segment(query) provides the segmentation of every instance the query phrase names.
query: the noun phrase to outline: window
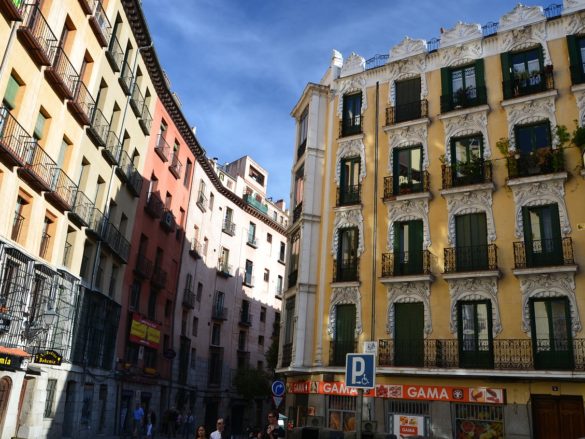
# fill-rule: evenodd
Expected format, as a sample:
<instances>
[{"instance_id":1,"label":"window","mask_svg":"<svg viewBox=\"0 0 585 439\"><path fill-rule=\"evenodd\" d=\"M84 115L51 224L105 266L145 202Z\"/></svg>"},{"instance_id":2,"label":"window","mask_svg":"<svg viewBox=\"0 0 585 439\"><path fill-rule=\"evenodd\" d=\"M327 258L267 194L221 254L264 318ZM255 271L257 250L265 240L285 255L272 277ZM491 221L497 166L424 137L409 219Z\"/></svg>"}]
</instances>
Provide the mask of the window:
<instances>
[{"instance_id":1,"label":"window","mask_svg":"<svg viewBox=\"0 0 585 439\"><path fill-rule=\"evenodd\" d=\"M556 203L552 205L525 207L522 208L523 218L526 266L530 267L559 265L563 264L562 234L561 234L558 207Z\"/></svg>"},{"instance_id":2,"label":"window","mask_svg":"<svg viewBox=\"0 0 585 439\"><path fill-rule=\"evenodd\" d=\"M188 160L187 158L186 164L184 178L183 183L186 188L189 188L191 178L192 168L192 163L189 158Z\"/></svg>"},{"instance_id":3,"label":"window","mask_svg":"<svg viewBox=\"0 0 585 439\"><path fill-rule=\"evenodd\" d=\"M515 130L516 149L523 155L529 154L541 148L547 148L551 147L551 139L550 124L546 122L536 124L516 126L514 132Z\"/></svg>"},{"instance_id":4,"label":"window","mask_svg":"<svg viewBox=\"0 0 585 439\"><path fill-rule=\"evenodd\" d=\"M360 157L352 157L348 158L342 159L340 166L341 169L338 205L344 205L355 204L360 201Z\"/></svg>"},{"instance_id":5,"label":"window","mask_svg":"<svg viewBox=\"0 0 585 439\"><path fill-rule=\"evenodd\" d=\"M491 301L461 301L457 303L458 323L458 329L460 364L461 367L479 368L493 368L492 332L492 322Z\"/></svg>"},{"instance_id":6,"label":"window","mask_svg":"<svg viewBox=\"0 0 585 439\"><path fill-rule=\"evenodd\" d=\"M267 233L267 243L272 243L272 235L269 233Z\"/></svg>"},{"instance_id":7,"label":"window","mask_svg":"<svg viewBox=\"0 0 585 439\"><path fill-rule=\"evenodd\" d=\"M422 145L409 146L411 147L393 149L393 183L394 187L393 194L396 195L414 192L419 192L423 190L422 152Z\"/></svg>"},{"instance_id":8,"label":"window","mask_svg":"<svg viewBox=\"0 0 585 439\"><path fill-rule=\"evenodd\" d=\"M220 345L221 325L217 323L214 323L212 329L212 333L211 344L215 346L219 346Z\"/></svg>"},{"instance_id":9,"label":"window","mask_svg":"<svg viewBox=\"0 0 585 439\"><path fill-rule=\"evenodd\" d=\"M157 295L157 291L155 290L151 290L149 298L148 307L148 312L147 314L149 319L155 320L156 318L156 309Z\"/></svg>"},{"instance_id":10,"label":"window","mask_svg":"<svg viewBox=\"0 0 585 439\"><path fill-rule=\"evenodd\" d=\"M196 337L198 333L198 319L195 315L192 320L192 335Z\"/></svg>"},{"instance_id":11,"label":"window","mask_svg":"<svg viewBox=\"0 0 585 439\"><path fill-rule=\"evenodd\" d=\"M247 335L246 331L239 331L238 340L238 350L243 351L247 350L246 349L246 341Z\"/></svg>"},{"instance_id":12,"label":"window","mask_svg":"<svg viewBox=\"0 0 585 439\"><path fill-rule=\"evenodd\" d=\"M191 348L190 364L190 368L193 370L197 369L196 368L196 350L195 348Z\"/></svg>"},{"instance_id":13,"label":"window","mask_svg":"<svg viewBox=\"0 0 585 439\"><path fill-rule=\"evenodd\" d=\"M411 221L401 222L395 223L395 240L394 275L404 275L419 274L423 273L423 224L422 220L413 220Z\"/></svg>"},{"instance_id":14,"label":"window","mask_svg":"<svg viewBox=\"0 0 585 439\"><path fill-rule=\"evenodd\" d=\"M543 64L543 55L541 46L533 49L512 53L508 52L501 55L502 68L504 84L504 98L507 99L543 91L553 86L552 79L552 70L550 72L545 72Z\"/></svg>"},{"instance_id":15,"label":"window","mask_svg":"<svg viewBox=\"0 0 585 439\"><path fill-rule=\"evenodd\" d=\"M340 229L338 232L339 238L336 265L335 281L339 282L348 281L358 281L358 259L357 255L358 241L358 229L354 227Z\"/></svg>"},{"instance_id":16,"label":"window","mask_svg":"<svg viewBox=\"0 0 585 439\"><path fill-rule=\"evenodd\" d=\"M585 36L569 35L567 38L570 60L571 66L570 64L572 82L574 85L585 82Z\"/></svg>"},{"instance_id":17,"label":"window","mask_svg":"<svg viewBox=\"0 0 585 439\"><path fill-rule=\"evenodd\" d=\"M361 116L362 94L361 92L343 96L343 110L342 117L341 136L345 136L362 133L361 123L362 124Z\"/></svg>"},{"instance_id":18,"label":"window","mask_svg":"<svg viewBox=\"0 0 585 439\"><path fill-rule=\"evenodd\" d=\"M284 242L280 242L279 260L279 261L284 262L285 258L285 254L286 246Z\"/></svg>"},{"instance_id":19,"label":"window","mask_svg":"<svg viewBox=\"0 0 585 439\"><path fill-rule=\"evenodd\" d=\"M203 251L203 255L207 257L208 247L209 242L207 237L204 237Z\"/></svg>"},{"instance_id":20,"label":"window","mask_svg":"<svg viewBox=\"0 0 585 439\"><path fill-rule=\"evenodd\" d=\"M256 244L256 227L255 223L251 222L249 223L248 236L248 244L255 246Z\"/></svg>"},{"instance_id":21,"label":"window","mask_svg":"<svg viewBox=\"0 0 585 439\"><path fill-rule=\"evenodd\" d=\"M263 361L259 360L257 362L257 368L258 370L262 370L264 369L264 365Z\"/></svg>"},{"instance_id":22,"label":"window","mask_svg":"<svg viewBox=\"0 0 585 439\"><path fill-rule=\"evenodd\" d=\"M49 117L42 107L38 114L34 129L33 136L35 140L41 142L45 138L46 132L48 129L48 125L47 120L48 122Z\"/></svg>"},{"instance_id":23,"label":"window","mask_svg":"<svg viewBox=\"0 0 585 439\"><path fill-rule=\"evenodd\" d=\"M210 212L212 209L213 211L214 203L214 194L212 193L210 193L209 198L209 202L208 204Z\"/></svg>"},{"instance_id":24,"label":"window","mask_svg":"<svg viewBox=\"0 0 585 439\"><path fill-rule=\"evenodd\" d=\"M456 431L461 432L467 431L470 425L474 427L471 437L482 437L473 433L476 431L493 431L497 435L494 437L504 437L504 405L488 404L453 404L455 409L455 423Z\"/></svg>"},{"instance_id":25,"label":"window","mask_svg":"<svg viewBox=\"0 0 585 439\"><path fill-rule=\"evenodd\" d=\"M264 282L269 282L270 272L268 269L264 269L264 277L263 275Z\"/></svg>"},{"instance_id":26,"label":"window","mask_svg":"<svg viewBox=\"0 0 585 439\"><path fill-rule=\"evenodd\" d=\"M197 302L201 302L202 296L203 284L200 282L198 282L197 289L196 298Z\"/></svg>"},{"instance_id":27,"label":"window","mask_svg":"<svg viewBox=\"0 0 585 439\"><path fill-rule=\"evenodd\" d=\"M208 367L209 374L208 375L208 380L210 385L219 386L221 383L222 374L223 358L223 349L214 348L210 348Z\"/></svg>"},{"instance_id":28,"label":"window","mask_svg":"<svg viewBox=\"0 0 585 439\"><path fill-rule=\"evenodd\" d=\"M14 216L11 233L11 238L13 241L20 242L21 236L26 236L26 234L22 233L25 228L25 224L27 213L29 209L29 203L24 197L19 195L17 198L16 207L14 212Z\"/></svg>"},{"instance_id":29,"label":"window","mask_svg":"<svg viewBox=\"0 0 585 439\"><path fill-rule=\"evenodd\" d=\"M300 235L301 234L297 233L291 237L291 243L289 264L289 273L288 284L289 288L296 285L298 273L299 264L300 244Z\"/></svg>"},{"instance_id":30,"label":"window","mask_svg":"<svg viewBox=\"0 0 585 439\"><path fill-rule=\"evenodd\" d=\"M347 353L355 352L355 335L356 313L356 307L352 304L344 304L342 305L336 305L336 310L335 331L333 339L333 345L331 355L330 366L340 366L345 364L346 356Z\"/></svg>"},{"instance_id":31,"label":"window","mask_svg":"<svg viewBox=\"0 0 585 439\"><path fill-rule=\"evenodd\" d=\"M395 107L394 122L398 123L410 120L418 119L422 116L421 107L421 78L419 77L395 82Z\"/></svg>"},{"instance_id":32,"label":"window","mask_svg":"<svg viewBox=\"0 0 585 439\"><path fill-rule=\"evenodd\" d=\"M328 428L335 430L347 432L355 431L356 417L356 397L348 396L337 396L329 395L328 416Z\"/></svg>"},{"instance_id":33,"label":"window","mask_svg":"<svg viewBox=\"0 0 585 439\"><path fill-rule=\"evenodd\" d=\"M294 206L296 207L302 204L303 200L304 182L304 166L301 166L295 174L294 193Z\"/></svg>"},{"instance_id":34,"label":"window","mask_svg":"<svg viewBox=\"0 0 585 439\"><path fill-rule=\"evenodd\" d=\"M39 252L39 256L42 258L48 259L50 255L51 236L53 227L53 221L50 217L45 217L43 223L41 237L40 247Z\"/></svg>"},{"instance_id":35,"label":"window","mask_svg":"<svg viewBox=\"0 0 585 439\"><path fill-rule=\"evenodd\" d=\"M485 213L472 213L474 214L459 215L455 217L456 249L455 253L456 265L456 270L461 271L484 270L488 268L487 229Z\"/></svg>"},{"instance_id":36,"label":"window","mask_svg":"<svg viewBox=\"0 0 585 439\"><path fill-rule=\"evenodd\" d=\"M9 111L14 110L17 106L19 102L21 93L22 82L16 76L14 72L9 77L7 86L2 103Z\"/></svg>"},{"instance_id":37,"label":"window","mask_svg":"<svg viewBox=\"0 0 585 439\"><path fill-rule=\"evenodd\" d=\"M532 332L533 348L535 359L535 367L538 369L573 369L572 338L569 300L565 297L554 298L532 299L530 302L530 308L532 320Z\"/></svg>"},{"instance_id":38,"label":"window","mask_svg":"<svg viewBox=\"0 0 585 439\"><path fill-rule=\"evenodd\" d=\"M276 293L280 295L281 293L282 295L283 285L283 277L279 275L278 274L277 281Z\"/></svg>"},{"instance_id":39,"label":"window","mask_svg":"<svg viewBox=\"0 0 585 439\"><path fill-rule=\"evenodd\" d=\"M261 321L259 322L265 322L266 320L266 314L267 310L266 307L262 306L261 308L259 320Z\"/></svg>"},{"instance_id":40,"label":"window","mask_svg":"<svg viewBox=\"0 0 585 439\"><path fill-rule=\"evenodd\" d=\"M264 186L265 181L265 177L261 172L254 168L255 167L250 166L249 169L249 175L252 180L256 181L259 185Z\"/></svg>"},{"instance_id":41,"label":"window","mask_svg":"<svg viewBox=\"0 0 585 439\"><path fill-rule=\"evenodd\" d=\"M240 318L240 322L244 324L250 324L251 322L250 307L250 302L246 300L242 300L241 313Z\"/></svg>"},{"instance_id":42,"label":"window","mask_svg":"<svg viewBox=\"0 0 585 439\"><path fill-rule=\"evenodd\" d=\"M166 318L170 317L172 312L172 301L168 299L165 301L165 305L164 314Z\"/></svg>"},{"instance_id":43,"label":"window","mask_svg":"<svg viewBox=\"0 0 585 439\"><path fill-rule=\"evenodd\" d=\"M424 367L424 306L422 302L412 302L410 303L394 303L394 365L399 366Z\"/></svg>"},{"instance_id":44,"label":"window","mask_svg":"<svg viewBox=\"0 0 585 439\"><path fill-rule=\"evenodd\" d=\"M253 286L253 275L252 277L253 269L253 262L249 260L246 260L245 265L245 274L244 283L249 286Z\"/></svg>"},{"instance_id":45,"label":"window","mask_svg":"<svg viewBox=\"0 0 585 439\"><path fill-rule=\"evenodd\" d=\"M454 186L479 183L483 182L484 173L483 156L483 137L480 135L474 135L472 136L460 137L451 139L451 153L452 161L451 165L452 173L452 183Z\"/></svg>"},{"instance_id":46,"label":"window","mask_svg":"<svg viewBox=\"0 0 585 439\"><path fill-rule=\"evenodd\" d=\"M260 346L264 346L264 336L260 335L258 337L258 345Z\"/></svg>"},{"instance_id":47,"label":"window","mask_svg":"<svg viewBox=\"0 0 585 439\"><path fill-rule=\"evenodd\" d=\"M53 407L56 390L57 380L55 379L47 379L46 397L44 415L45 418L49 418L53 417Z\"/></svg>"},{"instance_id":48,"label":"window","mask_svg":"<svg viewBox=\"0 0 585 439\"><path fill-rule=\"evenodd\" d=\"M299 140L298 144L299 146L304 145L306 145L307 138L308 120L308 106L303 112L299 120Z\"/></svg>"},{"instance_id":49,"label":"window","mask_svg":"<svg viewBox=\"0 0 585 439\"><path fill-rule=\"evenodd\" d=\"M453 68L445 68L441 69L442 84L441 111L446 112L455 109L465 108L486 103L486 95L484 81L484 66L483 59L478 59L475 64Z\"/></svg>"},{"instance_id":50,"label":"window","mask_svg":"<svg viewBox=\"0 0 585 439\"><path fill-rule=\"evenodd\" d=\"M295 297L291 297L286 300L285 308L284 343L287 344L292 344L293 340L294 330L294 325L295 303Z\"/></svg>"}]
</instances>

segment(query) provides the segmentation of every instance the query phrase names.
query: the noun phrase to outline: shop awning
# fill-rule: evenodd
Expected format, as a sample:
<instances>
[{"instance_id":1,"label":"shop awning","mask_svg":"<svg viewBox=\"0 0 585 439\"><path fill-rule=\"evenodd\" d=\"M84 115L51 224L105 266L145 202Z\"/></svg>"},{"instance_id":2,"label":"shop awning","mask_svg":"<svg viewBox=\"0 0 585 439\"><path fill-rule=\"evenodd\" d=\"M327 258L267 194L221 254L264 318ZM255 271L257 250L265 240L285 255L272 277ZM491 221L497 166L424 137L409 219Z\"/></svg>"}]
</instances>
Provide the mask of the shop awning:
<instances>
[{"instance_id":1,"label":"shop awning","mask_svg":"<svg viewBox=\"0 0 585 439\"><path fill-rule=\"evenodd\" d=\"M22 349L18 348L10 348L2 346L0 346L0 354L4 354L9 355L21 357L30 357L31 355Z\"/></svg>"}]
</instances>

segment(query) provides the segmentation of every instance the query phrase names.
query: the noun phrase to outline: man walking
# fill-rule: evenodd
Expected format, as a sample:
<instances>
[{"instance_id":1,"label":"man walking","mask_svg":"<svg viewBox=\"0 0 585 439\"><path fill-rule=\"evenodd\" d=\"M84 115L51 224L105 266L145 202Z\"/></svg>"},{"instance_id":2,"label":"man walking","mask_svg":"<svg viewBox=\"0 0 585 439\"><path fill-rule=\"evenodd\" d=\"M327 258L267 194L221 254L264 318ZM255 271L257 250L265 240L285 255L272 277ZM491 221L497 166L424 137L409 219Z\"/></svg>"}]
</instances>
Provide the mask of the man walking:
<instances>
[{"instance_id":1,"label":"man walking","mask_svg":"<svg viewBox=\"0 0 585 439\"><path fill-rule=\"evenodd\" d=\"M210 438L211 439L222 439L225 426L224 419L219 417L216 423L216 430L211 433Z\"/></svg>"},{"instance_id":2,"label":"man walking","mask_svg":"<svg viewBox=\"0 0 585 439\"><path fill-rule=\"evenodd\" d=\"M133 431L133 437L141 439L142 435L143 422L145 414L141 404L137 403L133 415L134 426Z\"/></svg>"}]
</instances>

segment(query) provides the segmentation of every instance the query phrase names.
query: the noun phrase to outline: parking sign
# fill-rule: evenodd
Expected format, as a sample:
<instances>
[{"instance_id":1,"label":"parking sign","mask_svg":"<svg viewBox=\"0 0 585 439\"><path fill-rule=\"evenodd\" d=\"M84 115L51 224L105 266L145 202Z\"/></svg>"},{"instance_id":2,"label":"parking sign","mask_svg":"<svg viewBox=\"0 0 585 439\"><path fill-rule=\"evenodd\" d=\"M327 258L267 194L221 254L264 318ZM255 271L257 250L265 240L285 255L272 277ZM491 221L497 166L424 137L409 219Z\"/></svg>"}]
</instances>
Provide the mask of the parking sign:
<instances>
[{"instance_id":1,"label":"parking sign","mask_svg":"<svg viewBox=\"0 0 585 439\"><path fill-rule=\"evenodd\" d=\"M355 353L350 353L346 355L346 364L345 379L346 387L351 387L365 389L371 389L375 387L375 355L364 353L359 354Z\"/></svg>"}]
</instances>

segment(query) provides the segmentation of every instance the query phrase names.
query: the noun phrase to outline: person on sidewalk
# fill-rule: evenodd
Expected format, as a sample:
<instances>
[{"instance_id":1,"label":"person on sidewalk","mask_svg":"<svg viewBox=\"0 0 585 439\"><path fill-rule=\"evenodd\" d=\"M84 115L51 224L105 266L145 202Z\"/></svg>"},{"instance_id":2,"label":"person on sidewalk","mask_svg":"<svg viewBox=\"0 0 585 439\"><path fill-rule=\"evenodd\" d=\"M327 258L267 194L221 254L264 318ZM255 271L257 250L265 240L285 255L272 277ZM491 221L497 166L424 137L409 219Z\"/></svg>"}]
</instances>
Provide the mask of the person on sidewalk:
<instances>
[{"instance_id":1,"label":"person on sidewalk","mask_svg":"<svg viewBox=\"0 0 585 439\"><path fill-rule=\"evenodd\" d=\"M149 438L154 439L155 430L156 422L156 417L155 413L153 409L149 409L147 414L146 417L146 437Z\"/></svg>"},{"instance_id":2,"label":"person on sidewalk","mask_svg":"<svg viewBox=\"0 0 585 439\"><path fill-rule=\"evenodd\" d=\"M216 423L216 430L211 433L210 438L211 439L223 439L224 430L225 426L224 419L219 417Z\"/></svg>"},{"instance_id":3,"label":"person on sidewalk","mask_svg":"<svg viewBox=\"0 0 585 439\"><path fill-rule=\"evenodd\" d=\"M133 438L141 439L145 413L143 408L141 404L137 403L133 415L134 426L133 427Z\"/></svg>"},{"instance_id":4,"label":"person on sidewalk","mask_svg":"<svg viewBox=\"0 0 585 439\"><path fill-rule=\"evenodd\" d=\"M268 423L266 427L258 435L258 439L280 439L285 437L285 433L283 428L278 425L279 413L277 410L271 410L268 414Z\"/></svg>"}]
</instances>

